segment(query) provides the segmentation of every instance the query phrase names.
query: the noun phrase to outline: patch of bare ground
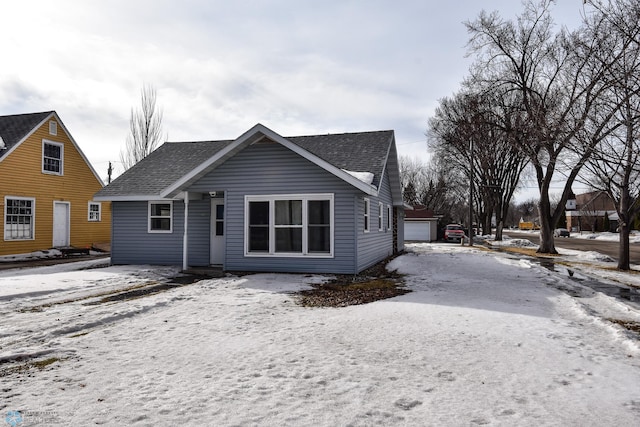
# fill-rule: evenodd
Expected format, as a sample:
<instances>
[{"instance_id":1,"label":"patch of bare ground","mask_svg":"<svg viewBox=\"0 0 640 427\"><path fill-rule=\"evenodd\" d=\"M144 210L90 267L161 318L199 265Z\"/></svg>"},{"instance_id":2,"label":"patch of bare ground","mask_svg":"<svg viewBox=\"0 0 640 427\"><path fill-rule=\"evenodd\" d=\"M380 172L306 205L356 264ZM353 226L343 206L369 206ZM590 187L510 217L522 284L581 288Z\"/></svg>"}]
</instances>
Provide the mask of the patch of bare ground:
<instances>
[{"instance_id":1,"label":"patch of bare ground","mask_svg":"<svg viewBox=\"0 0 640 427\"><path fill-rule=\"evenodd\" d=\"M529 256L534 257L542 258L553 257L559 257L561 254L538 253L537 249L533 248L511 247L502 247L501 249L506 252L511 252Z\"/></svg>"},{"instance_id":2,"label":"patch of bare ground","mask_svg":"<svg viewBox=\"0 0 640 427\"><path fill-rule=\"evenodd\" d=\"M56 357L51 357L44 359L24 362L18 365L0 369L0 377L2 377L16 373L20 373L28 371L33 369L42 370L46 368L50 365L57 362L64 360Z\"/></svg>"},{"instance_id":3,"label":"patch of bare ground","mask_svg":"<svg viewBox=\"0 0 640 427\"><path fill-rule=\"evenodd\" d=\"M640 334L640 322L625 320L612 318L608 318L605 320L607 320L637 334Z\"/></svg>"},{"instance_id":4,"label":"patch of bare ground","mask_svg":"<svg viewBox=\"0 0 640 427\"><path fill-rule=\"evenodd\" d=\"M387 271L386 266L395 256L388 258L356 275L338 275L333 279L325 283L313 285L313 289L296 292L296 300L298 304L307 307L343 307L364 304L405 294L412 291L404 287L403 276L395 271Z\"/></svg>"}]
</instances>

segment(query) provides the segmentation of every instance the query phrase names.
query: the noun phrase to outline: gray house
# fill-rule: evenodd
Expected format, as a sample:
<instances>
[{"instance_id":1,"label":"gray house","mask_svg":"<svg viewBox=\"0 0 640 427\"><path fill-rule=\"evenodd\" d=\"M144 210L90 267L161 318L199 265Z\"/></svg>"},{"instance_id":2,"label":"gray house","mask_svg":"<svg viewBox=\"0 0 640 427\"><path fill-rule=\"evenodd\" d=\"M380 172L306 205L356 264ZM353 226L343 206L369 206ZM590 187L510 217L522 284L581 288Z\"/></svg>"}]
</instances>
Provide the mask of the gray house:
<instances>
[{"instance_id":1,"label":"gray house","mask_svg":"<svg viewBox=\"0 0 640 427\"><path fill-rule=\"evenodd\" d=\"M95 201L112 201L111 259L113 264L152 264L179 265L183 268L216 265L227 271L357 273L404 248L403 209L394 133L387 131L283 137L259 123L235 140L173 143L167 142L96 194Z\"/></svg>"}]
</instances>

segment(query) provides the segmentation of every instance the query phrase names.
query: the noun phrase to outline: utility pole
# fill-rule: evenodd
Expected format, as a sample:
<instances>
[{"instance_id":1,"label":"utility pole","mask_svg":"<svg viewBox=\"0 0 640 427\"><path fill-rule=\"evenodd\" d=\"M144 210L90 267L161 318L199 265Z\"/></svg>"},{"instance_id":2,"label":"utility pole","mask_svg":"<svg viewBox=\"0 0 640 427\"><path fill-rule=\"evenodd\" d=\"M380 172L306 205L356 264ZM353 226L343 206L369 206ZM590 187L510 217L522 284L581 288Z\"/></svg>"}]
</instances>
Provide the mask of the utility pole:
<instances>
[{"instance_id":1,"label":"utility pole","mask_svg":"<svg viewBox=\"0 0 640 427\"><path fill-rule=\"evenodd\" d=\"M473 238L474 234L473 225L473 192L474 188L473 177L473 137L470 138L469 159L469 207L469 247L473 247Z\"/></svg>"},{"instance_id":2,"label":"utility pole","mask_svg":"<svg viewBox=\"0 0 640 427\"><path fill-rule=\"evenodd\" d=\"M112 170L112 165L111 161L109 161L108 170L108 184L112 183L111 182L112 173L113 169Z\"/></svg>"}]
</instances>

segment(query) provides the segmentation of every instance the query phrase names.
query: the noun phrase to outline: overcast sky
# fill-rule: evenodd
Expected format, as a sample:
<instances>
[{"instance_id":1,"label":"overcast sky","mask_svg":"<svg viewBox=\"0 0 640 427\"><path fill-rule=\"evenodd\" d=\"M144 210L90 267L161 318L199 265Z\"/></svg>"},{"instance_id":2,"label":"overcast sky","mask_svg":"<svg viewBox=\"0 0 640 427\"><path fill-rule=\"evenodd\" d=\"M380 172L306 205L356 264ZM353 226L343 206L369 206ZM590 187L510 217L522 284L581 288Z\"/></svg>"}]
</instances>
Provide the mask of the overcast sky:
<instances>
[{"instance_id":1,"label":"overcast sky","mask_svg":"<svg viewBox=\"0 0 640 427\"><path fill-rule=\"evenodd\" d=\"M399 154L427 158L425 130L439 99L457 91L471 61L465 57L468 35L463 22L475 19L483 8L510 18L523 8L518 0L457 0L448 2L431 0L287 0L275 1L161 0L41 1L25 0L2 2L0 32L4 54L0 67L0 115L56 110L99 174L105 178L109 160L121 172L118 160L127 134L131 108L139 106L142 84L154 85L164 114L164 129L170 141L234 139L258 122L284 136L391 129L395 130ZM575 26L583 12L582 0L560 0L553 10L557 24Z\"/></svg>"}]
</instances>

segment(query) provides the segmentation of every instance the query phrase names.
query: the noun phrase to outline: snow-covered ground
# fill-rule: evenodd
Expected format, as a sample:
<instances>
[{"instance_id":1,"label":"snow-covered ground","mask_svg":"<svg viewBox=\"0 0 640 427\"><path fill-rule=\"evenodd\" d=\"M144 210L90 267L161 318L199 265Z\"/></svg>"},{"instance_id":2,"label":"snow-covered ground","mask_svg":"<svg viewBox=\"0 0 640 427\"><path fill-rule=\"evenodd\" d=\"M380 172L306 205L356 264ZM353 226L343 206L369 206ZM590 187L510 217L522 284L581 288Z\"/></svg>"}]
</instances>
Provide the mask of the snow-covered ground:
<instances>
[{"instance_id":1,"label":"snow-covered ground","mask_svg":"<svg viewBox=\"0 0 640 427\"><path fill-rule=\"evenodd\" d=\"M296 305L292 293L326 278L308 275L262 274L207 280L132 299L120 300L107 298L118 289L134 290L159 285L178 273L176 269L141 266L91 268L103 260L0 273L0 419L10 425L225 425L506 425L640 426L640 346L637 337L607 319L640 322L640 312L625 304L582 287L562 271L553 271L512 255L454 244L410 244L408 253L393 260L388 267L403 273L411 293L366 305L337 308L307 308Z\"/></svg>"}]
</instances>

